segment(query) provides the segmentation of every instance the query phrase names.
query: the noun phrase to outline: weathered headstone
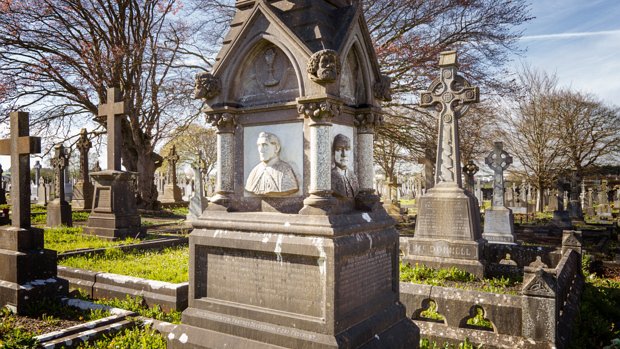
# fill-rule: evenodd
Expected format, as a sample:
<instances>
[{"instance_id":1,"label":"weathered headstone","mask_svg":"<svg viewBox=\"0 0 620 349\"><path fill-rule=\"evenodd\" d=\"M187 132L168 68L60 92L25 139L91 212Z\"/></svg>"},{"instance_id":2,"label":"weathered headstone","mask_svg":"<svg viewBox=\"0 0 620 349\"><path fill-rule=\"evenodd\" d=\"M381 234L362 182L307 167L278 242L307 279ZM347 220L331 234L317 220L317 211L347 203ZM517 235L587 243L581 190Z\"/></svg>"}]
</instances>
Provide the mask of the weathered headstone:
<instances>
[{"instance_id":1,"label":"weathered headstone","mask_svg":"<svg viewBox=\"0 0 620 349\"><path fill-rule=\"evenodd\" d=\"M514 244L516 240L514 232L514 218L511 210L505 206L504 197L504 182L503 173L513 161L512 157L503 149L503 142L494 142L494 149L485 159L485 163L494 171L494 175L492 207L485 211L484 230L482 237L491 243L501 243Z\"/></svg>"},{"instance_id":2,"label":"weathered headstone","mask_svg":"<svg viewBox=\"0 0 620 349\"><path fill-rule=\"evenodd\" d=\"M551 223L556 226L563 229L570 228L572 225L570 217L568 211L565 210L565 202L564 198L565 192L565 184L566 182L564 178L559 178L556 180L557 198L557 209L553 211L553 217Z\"/></svg>"},{"instance_id":3,"label":"weathered headstone","mask_svg":"<svg viewBox=\"0 0 620 349\"><path fill-rule=\"evenodd\" d=\"M469 193L474 194L474 183L475 185L474 175L478 172L479 168L473 161L474 160L469 160L467 164L463 167L463 172L465 175L465 190L469 191Z\"/></svg>"},{"instance_id":4,"label":"weathered headstone","mask_svg":"<svg viewBox=\"0 0 620 349\"><path fill-rule=\"evenodd\" d=\"M168 163L168 168L166 178L166 183L164 187L164 193L162 198L160 201L163 203L172 203L183 202L182 197L181 188L178 186L177 181L176 164L180 158L176 152L176 147L173 145L166 159Z\"/></svg>"},{"instance_id":5,"label":"weathered headstone","mask_svg":"<svg viewBox=\"0 0 620 349\"><path fill-rule=\"evenodd\" d=\"M182 323L169 335L169 348L399 348L418 348L420 336L399 300L398 259L398 234L373 191L373 149L374 129L381 121L380 98L389 98L389 82L379 71L358 2L313 0L288 2L238 1L235 22L238 29L230 32L211 72L197 75L196 97L205 99L208 119L217 129L217 178L216 193L201 216L192 222L194 229L190 236L190 279L189 306L183 313ZM336 29L333 18L340 18Z\"/></svg>"},{"instance_id":6,"label":"weathered headstone","mask_svg":"<svg viewBox=\"0 0 620 349\"><path fill-rule=\"evenodd\" d=\"M457 55L454 50L440 53L440 77L432 82L428 91L421 93L420 106L435 109L436 105L442 106L437 114L439 124L438 141L438 148L435 173L435 186L418 200L418 212L414 235L410 242L411 250L403 256L403 261L413 264L418 263L433 267L446 267L455 266L482 277L484 273L484 265L481 261L481 250L484 241L481 236L480 215L477 200L468 192L462 189L461 168L459 164L460 152L458 133L458 121L466 112L470 103L477 103L479 99L479 90L475 87L470 87L469 83L457 73Z\"/></svg>"},{"instance_id":7,"label":"weathered headstone","mask_svg":"<svg viewBox=\"0 0 620 349\"><path fill-rule=\"evenodd\" d=\"M80 162L79 177L77 182L74 186L73 195L72 206L74 210L90 210L92 207L92 201L94 189L89 177L88 156L89 151L92 147L92 143L88 138L87 131L83 128L80 132L80 137L77 142L76 146L80 154Z\"/></svg>"},{"instance_id":8,"label":"weathered headstone","mask_svg":"<svg viewBox=\"0 0 620 349\"><path fill-rule=\"evenodd\" d=\"M121 122L127 109L126 105L118 88L107 88L107 103L99 105L98 116L107 118L106 125L108 134L107 147L107 158L108 170L91 172L90 176L94 182L93 206L87 224L84 228L85 233L108 239L113 239L141 235L140 217L137 210L135 195L135 186L136 174L132 172L121 171L121 145L122 141L121 128Z\"/></svg>"},{"instance_id":9,"label":"weathered headstone","mask_svg":"<svg viewBox=\"0 0 620 349\"><path fill-rule=\"evenodd\" d=\"M592 217L595 215L594 206L594 202L593 187L592 189L591 187L587 189L587 192L585 200L586 203L585 208L585 214L590 217Z\"/></svg>"},{"instance_id":10,"label":"weathered headstone","mask_svg":"<svg viewBox=\"0 0 620 349\"><path fill-rule=\"evenodd\" d=\"M598 205L596 211L596 215L600 218L604 219L608 219L612 218L612 211L609 203L608 192L608 180L602 180L601 182L600 189L598 193Z\"/></svg>"},{"instance_id":11,"label":"weathered headstone","mask_svg":"<svg viewBox=\"0 0 620 349\"><path fill-rule=\"evenodd\" d=\"M12 226L0 226L0 295L0 305L7 305L19 314L25 312L30 304L37 301L63 295L68 291L68 281L56 278L57 270L56 251L44 249L43 230L31 227L30 214L30 169L29 158L30 154L40 152L40 137L29 137L29 117L27 112L12 112L10 116L10 127L11 137L0 141L0 155L11 155L11 176Z\"/></svg>"},{"instance_id":12,"label":"weathered headstone","mask_svg":"<svg viewBox=\"0 0 620 349\"><path fill-rule=\"evenodd\" d=\"M48 194L47 185L43 177L41 177L39 183L37 194L38 199L37 200L37 204L39 205L46 206L48 202Z\"/></svg>"},{"instance_id":13,"label":"weathered headstone","mask_svg":"<svg viewBox=\"0 0 620 349\"><path fill-rule=\"evenodd\" d=\"M583 212L580 199L580 185L581 179L578 174L574 168L571 172L570 185L569 198L567 206L569 216L572 220L583 221Z\"/></svg>"},{"instance_id":14,"label":"weathered headstone","mask_svg":"<svg viewBox=\"0 0 620 349\"><path fill-rule=\"evenodd\" d=\"M54 169L56 188L55 187L56 198L48 203L47 208L47 227L55 227L63 225L68 227L72 226L72 217L71 206L65 199L64 191L65 189L64 182L65 169L69 163L69 155L66 153L65 148L62 144L59 144L54 147L54 155L52 159L52 168Z\"/></svg>"},{"instance_id":15,"label":"weathered headstone","mask_svg":"<svg viewBox=\"0 0 620 349\"><path fill-rule=\"evenodd\" d=\"M189 205L189 212L187 216L187 220L194 220L198 218L206 208L208 203L207 199L204 195L204 191L203 174L206 169L206 165L203 154L199 153L199 159L193 164L194 176L194 195L190 198Z\"/></svg>"}]
</instances>

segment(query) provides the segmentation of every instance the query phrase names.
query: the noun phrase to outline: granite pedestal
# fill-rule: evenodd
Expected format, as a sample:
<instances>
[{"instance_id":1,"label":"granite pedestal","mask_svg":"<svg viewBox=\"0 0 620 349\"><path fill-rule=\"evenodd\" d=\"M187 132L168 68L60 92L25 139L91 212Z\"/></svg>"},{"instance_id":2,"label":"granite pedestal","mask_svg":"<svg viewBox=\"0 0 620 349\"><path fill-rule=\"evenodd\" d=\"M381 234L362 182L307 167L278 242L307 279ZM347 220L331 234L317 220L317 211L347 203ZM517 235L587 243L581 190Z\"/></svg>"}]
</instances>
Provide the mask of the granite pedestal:
<instances>
[{"instance_id":1,"label":"granite pedestal","mask_svg":"<svg viewBox=\"0 0 620 349\"><path fill-rule=\"evenodd\" d=\"M484 229L482 236L484 239L491 243L501 243L514 244L516 240L514 230L514 218L512 212L509 208L501 207L493 207L493 208L485 210Z\"/></svg>"},{"instance_id":2,"label":"granite pedestal","mask_svg":"<svg viewBox=\"0 0 620 349\"><path fill-rule=\"evenodd\" d=\"M189 307L183 313L183 323L177 330L180 335L169 342L169 348L225 348L230 345L240 348L417 348L419 339L418 330L405 315L405 309L399 301L399 243L393 220L382 209L374 212L345 214L336 216L309 216L260 212L229 213L205 211L201 217L193 223L195 229L190 236L190 286Z\"/></svg>"},{"instance_id":3,"label":"granite pedestal","mask_svg":"<svg viewBox=\"0 0 620 349\"><path fill-rule=\"evenodd\" d=\"M79 180L73 187L73 197L71 202L71 206L76 210L90 210L92 207L92 200L94 188L92 184L88 181Z\"/></svg>"},{"instance_id":4,"label":"granite pedestal","mask_svg":"<svg viewBox=\"0 0 620 349\"><path fill-rule=\"evenodd\" d=\"M116 239L131 236L138 236L143 234L140 223L140 217L137 210L133 182L136 173L122 171L108 170L90 173L94 183L94 192L92 210L86 227L84 227L84 233L89 234L108 239Z\"/></svg>"}]
</instances>

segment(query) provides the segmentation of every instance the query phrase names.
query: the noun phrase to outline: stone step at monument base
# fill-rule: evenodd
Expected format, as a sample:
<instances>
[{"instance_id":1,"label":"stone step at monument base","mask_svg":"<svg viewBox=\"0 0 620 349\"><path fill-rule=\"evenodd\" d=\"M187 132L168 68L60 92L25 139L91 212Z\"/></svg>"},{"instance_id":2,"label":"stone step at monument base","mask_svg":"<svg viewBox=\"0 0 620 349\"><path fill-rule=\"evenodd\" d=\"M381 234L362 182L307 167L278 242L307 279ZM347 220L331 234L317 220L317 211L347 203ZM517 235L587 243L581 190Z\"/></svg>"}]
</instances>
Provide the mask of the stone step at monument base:
<instances>
[{"instance_id":1,"label":"stone step at monument base","mask_svg":"<svg viewBox=\"0 0 620 349\"><path fill-rule=\"evenodd\" d=\"M43 249L24 252L0 249L0 280L20 284L24 284L31 280L52 278L56 276L56 251Z\"/></svg>"},{"instance_id":2,"label":"stone step at monument base","mask_svg":"<svg viewBox=\"0 0 620 349\"><path fill-rule=\"evenodd\" d=\"M139 237L145 235L145 228L141 228L140 216L136 214L127 216L111 213L95 213L90 214L87 225L83 229L83 234L95 235L100 238L111 240L122 239L128 237Z\"/></svg>"},{"instance_id":3,"label":"stone step at monument base","mask_svg":"<svg viewBox=\"0 0 620 349\"><path fill-rule=\"evenodd\" d=\"M403 263L408 263L415 268L416 264L434 268L446 268L455 267L473 274L480 278L484 277L485 270L485 266L482 261L482 254L483 240L472 241L458 240L427 239L411 237L401 237L400 241L403 254L401 258Z\"/></svg>"},{"instance_id":4,"label":"stone step at monument base","mask_svg":"<svg viewBox=\"0 0 620 349\"><path fill-rule=\"evenodd\" d=\"M72 227L72 207L66 201L62 202L58 199L49 202L47 206L47 210L46 225L49 227L57 227L63 225L68 227Z\"/></svg>"},{"instance_id":5,"label":"stone step at monument base","mask_svg":"<svg viewBox=\"0 0 620 349\"><path fill-rule=\"evenodd\" d=\"M515 244L516 240L514 230L514 218L511 210L506 208L493 208L485 210L484 229L482 237L490 243L494 243Z\"/></svg>"},{"instance_id":6,"label":"stone step at monument base","mask_svg":"<svg viewBox=\"0 0 620 349\"><path fill-rule=\"evenodd\" d=\"M176 185L174 185L168 184L164 186L164 191L163 195L159 201L163 203L176 203L185 202L187 201L183 201L181 188Z\"/></svg>"},{"instance_id":7,"label":"stone step at monument base","mask_svg":"<svg viewBox=\"0 0 620 349\"><path fill-rule=\"evenodd\" d=\"M230 347L230 344L206 344L204 338L214 331L220 335L228 335L233 336L240 347L254 348L257 342L262 344L255 347L278 348L296 348L319 349L352 348L367 349L391 348L398 349L418 348L419 342L419 331L405 315L405 309L400 303L393 306L338 334L329 334L302 330L297 328L253 320L196 309L189 309L183 313L184 331L197 333L199 339L189 348L210 348L217 349ZM169 348L188 348L188 346L175 345L173 340ZM245 337L234 336L233 333L241 334Z\"/></svg>"},{"instance_id":8,"label":"stone step at monument base","mask_svg":"<svg viewBox=\"0 0 620 349\"><path fill-rule=\"evenodd\" d=\"M44 299L57 298L65 296L68 291L68 281L55 277L50 277L45 279L34 279L28 282L21 284L0 280L0 302L8 307L14 312L18 314L23 314L27 312L32 305Z\"/></svg>"}]
</instances>

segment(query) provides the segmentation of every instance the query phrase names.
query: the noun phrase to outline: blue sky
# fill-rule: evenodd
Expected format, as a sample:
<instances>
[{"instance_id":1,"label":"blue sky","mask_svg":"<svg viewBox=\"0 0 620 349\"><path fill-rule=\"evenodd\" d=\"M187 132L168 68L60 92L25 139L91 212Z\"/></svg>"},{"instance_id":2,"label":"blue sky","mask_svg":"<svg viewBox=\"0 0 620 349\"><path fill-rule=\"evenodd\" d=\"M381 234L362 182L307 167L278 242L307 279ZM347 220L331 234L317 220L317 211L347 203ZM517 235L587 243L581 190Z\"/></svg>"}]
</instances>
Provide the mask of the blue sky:
<instances>
[{"instance_id":1,"label":"blue sky","mask_svg":"<svg viewBox=\"0 0 620 349\"><path fill-rule=\"evenodd\" d=\"M569 86L574 89L595 94L606 103L620 106L620 34L620 0L533 0L530 14L536 17L524 26L523 38L519 42L520 46L527 50L522 58L515 58L515 66L519 66L523 61L535 68L556 74L561 86Z\"/></svg>"}]
</instances>

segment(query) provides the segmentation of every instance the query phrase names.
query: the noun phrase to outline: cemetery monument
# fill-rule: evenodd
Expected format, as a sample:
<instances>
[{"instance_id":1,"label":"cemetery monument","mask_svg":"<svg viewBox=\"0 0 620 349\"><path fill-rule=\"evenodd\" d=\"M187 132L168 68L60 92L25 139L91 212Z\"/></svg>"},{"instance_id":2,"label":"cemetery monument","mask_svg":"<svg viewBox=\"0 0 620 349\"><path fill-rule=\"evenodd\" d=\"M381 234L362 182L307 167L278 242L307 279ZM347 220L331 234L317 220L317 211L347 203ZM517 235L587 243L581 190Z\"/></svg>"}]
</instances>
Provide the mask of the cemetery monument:
<instances>
[{"instance_id":1,"label":"cemetery monument","mask_svg":"<svg viewBox=\"0 0 620 349\"><path fill-rule=\"evenodd\" d=\"M493 151L485 158L485 162L494 172L492 208L485 210L484 230L482 237L490 243L506 243L510 244L515 243L514 222L512 211L504 205L504 180L503 173L513 161L512 157L503 149L503 142L495 142Z\"/></svg>"},{"instance_id":2,"label":"cemetery monument","mask_svg":"<svg viewBox=\"0 0 620 349\"><path fill-rule=\"evenodd\" d=\"M12 226L0 226L0 306L6 305L18 313L23 313L31 303L44 299L63 295L68 292L68 284L66 280L57 278L57 256L56 251L44 249L43 229L31 227L30 214L30 154L39 153L41 149L40 137L29 137L29 114L24 112L11 112L10 117L10 138L0 140L0 155L11 155L11 180Z\"/></svg>"},{"instance_id":3,"label":"cemetery monument","mask_svg":"<svg viewBox=\"0 0 620 349\"><path fill-rule=\"evenodd\" d=\"M189 306L183 313L182 323L169 335L168 348L277 348L417 348L419 344L418 330L407 317L399 298L399 243L393 220L386 214L373 190L373 132L382 120L379 100L389 99L389 79L381 75L359 2L314 0L310 1L236 1L236 13L230 31L211 71L197 74L195 96L205 100L207 120L217 128L217 165L216 192L200 217L192 223L194 229L190 236L190 275Z\"/></svg>"},{"instance_id":4,"label":"cemetery monument","mask_svg":"<svg viewBox=\"0 0 620 349\"><path fill-rule=\"evenodd\" d=\"M204 188L203 175L206 169L206 165L202 151L199 153L199 157L193 165L194 175L194 195L190 198L189 203L189 212L187 216L187 220L191 221L197 219L202 213L206 208L208 204L208 200L204 195Z\"/></svg>"},{"instance_id":5,"label":"cemetery monument","mask_svg":"<svg viewBox=\"0 0 620 349\"><path fill-rule=\"evenodd\" d=\"M132 172L121 171L121 145L122 141L121 130L121 121L127 109L126 103L122 100L120 89L116 88L107 88L107 103L99 104L98 117L106 117L108 137L107 144L107 159L108 169L104 171L96 171L89 173L94 182L93 206L87 224L84 228L85 233L108 239L114 239L140 235L141 231L140 217L137 210L135 195L135 186L136 174Z\"/></svg>"},{"instance_id":6,"label":"cemetery monument","mask_svg":"<svg viewBox=\"0 0 620 349\"><path fill-rule=\"evenodd\" d=\"M475 182L474 175L478 172L479 168L473 161L474 160L469 160L466 165L463 166L463 172L465 175L465 190L469 191L472 194L474 194L474 188Z\"/></svg>"},{"instance_id":7,"label":"cemetery monument","mask_svg":"<svg viewBox=\"0 0 620 349\"><path fill-rule=\"evenodd\" d=\"M80 136L76 146L80 154L80 162L79 177L77 182L74 186L72 205L73 209L80 210L90 210L92 207L92 200L94 188L90 181L88 163L89 165L88 156L89 151L92 147L92 144L87 135L87 130L83 128L80 132Z\"/></svg>"},{"instance_id":8,"label":"cemetery monument","mask_svg":"<svg viewBox=\"0 0 620 349\"><path fill-rule=\"evenodd\" d=\"M418 200L418 213L414 237L410 238L409 249L403 258L403 262L424 264L431 267L440 268L454 266L470 272L480 277L484 276L484 265L481 259L481 251L484 241L481 236L480 215L477 201L473 195L462 188L458 126L458 122L468 109L468 104L479 102L479 91L477 87L473 87L457 72L458 64L456 51L449 51L440 53L440 77L434 80L427 91L421 93L420 106L434 108L439 104L441 111L437 113L439 125L438 147L435 174L435 186Z\"/></svg>"},{"instance_id":9,"label":"cemetery monument","mask_svg":"<svg viewBox=\"0 0 620 349\"><path fill-rule=\"evenodd\" d=\"M56 198L48 203L47 208L47 227L57 227L63 225L68 227L72 226L72 220L71 205L65 200L65 190L64 181L65 169L69 163L69 155L62 144L59 144L54 147L54 155L51 161L55 176L55 186Z\"/></svg>"},{"instance_id":10,"label":"cemetery monument","mask_svg":"<svg viewBox=\"0 0 620 349\"><path fill-rule=\"evenodd\" d=\"M176 165L180 158L176 152L176 147L173 145L168 155L165 159L167 160L168 164L166 179L166 183L164 187L164 193L162 198L160 201L163 203L174 203L183 202L182 197L181 188L178 186L177 181Z\"/></svg>"}]
</instances>

